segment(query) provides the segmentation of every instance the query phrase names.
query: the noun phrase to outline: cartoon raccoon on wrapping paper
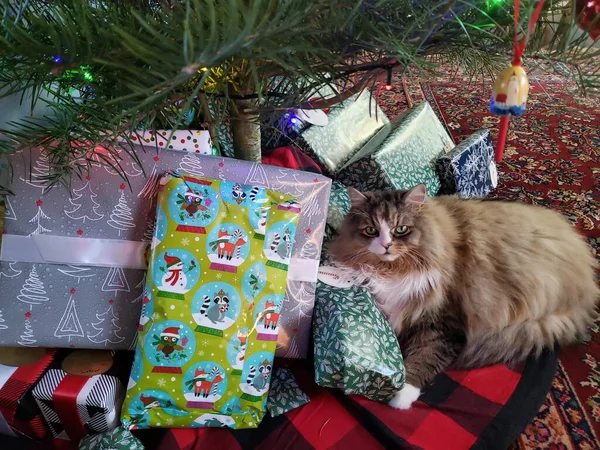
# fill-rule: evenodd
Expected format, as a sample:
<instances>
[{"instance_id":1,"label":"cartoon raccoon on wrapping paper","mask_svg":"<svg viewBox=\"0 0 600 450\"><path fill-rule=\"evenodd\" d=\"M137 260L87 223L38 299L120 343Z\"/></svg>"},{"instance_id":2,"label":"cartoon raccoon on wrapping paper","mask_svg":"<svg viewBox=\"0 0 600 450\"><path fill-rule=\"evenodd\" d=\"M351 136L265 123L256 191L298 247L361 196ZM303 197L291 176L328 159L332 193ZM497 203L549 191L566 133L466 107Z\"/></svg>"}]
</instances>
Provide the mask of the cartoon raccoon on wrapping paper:
<instances>
[{"instance_id":1,"label":"cartoon raccoon on wrapping paper","mask_svg":"<svg viewBox=\"0 0 600 450\"><path fill-rule=\"evenodd\" d=\"M269 389L270 382L272 371L271 359L269 359L269 354L265 352L260 352L251 356L245 364L239 387L243 393L240 399L255 402L266 402L266 395Z\"/></svg>"},{"instance_id":2,"label":"cartoon raccoon on wrapping paper","mask_svg":"<svg viewBox=\"0 0 600 450\"><path fill-rule=\"evenodd\" d=\"M268 233L263 249L264 253L268 260L266 264L268 266L287 271L292 253L292 249L295 241L296 228L293 223L285 222L278 222L273 225Z\"/></svg>"}]
</instances>

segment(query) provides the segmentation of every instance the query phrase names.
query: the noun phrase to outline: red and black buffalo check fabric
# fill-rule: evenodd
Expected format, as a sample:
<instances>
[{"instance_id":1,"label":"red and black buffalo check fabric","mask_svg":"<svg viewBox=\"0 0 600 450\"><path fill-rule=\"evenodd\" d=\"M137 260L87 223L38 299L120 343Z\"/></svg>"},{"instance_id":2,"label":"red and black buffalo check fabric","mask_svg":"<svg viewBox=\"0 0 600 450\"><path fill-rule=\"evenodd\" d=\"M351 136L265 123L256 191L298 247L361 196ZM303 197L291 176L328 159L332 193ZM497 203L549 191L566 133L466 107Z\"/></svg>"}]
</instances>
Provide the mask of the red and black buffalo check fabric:
<instances>
[{"instance_id":1,"label":"red and black buffalo check fabric","mask_svg":"<svg viewBox=\"0 0 600 450\"><path fill-rule=\"evenodd\" d=\"M232 450L241 449L289 449L385 449L392 448L448 450L471 449L506 449L535 415L549 388L557 365L557 358L555 352L546 352L538 359L514 368L498 365L470 371L449 371L438 376L410 410L400 411L358 396L345 396L338 391L319 387L314 384L311 363L307 361L295 361L289 363L301 387L312 398L310 403L276 418L266 417L257 429L239 431L213 428L191 429L155 430L139 435L149 449L171 450L222 449Z\"/></svg>"}]
</instances>

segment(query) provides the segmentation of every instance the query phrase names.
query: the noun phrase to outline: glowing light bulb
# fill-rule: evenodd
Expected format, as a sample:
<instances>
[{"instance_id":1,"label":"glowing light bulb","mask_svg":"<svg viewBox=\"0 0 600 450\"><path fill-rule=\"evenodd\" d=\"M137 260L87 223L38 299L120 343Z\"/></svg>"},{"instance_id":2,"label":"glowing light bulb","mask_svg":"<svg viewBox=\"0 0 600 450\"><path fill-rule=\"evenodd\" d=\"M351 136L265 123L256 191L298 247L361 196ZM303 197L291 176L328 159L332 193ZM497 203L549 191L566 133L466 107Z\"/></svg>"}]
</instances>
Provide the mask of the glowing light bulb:
<instances>
[{"instance_id":1,"label":"glowing light bulb","mask_svg":"<svg viewBox=\"0 0 600 450\"><path fill-rule=\"evenodd\" d=\"M384 88L387 91L391 91L393 87L392 86L391 84L386 84Z\"/></svg>"}]
</instances>

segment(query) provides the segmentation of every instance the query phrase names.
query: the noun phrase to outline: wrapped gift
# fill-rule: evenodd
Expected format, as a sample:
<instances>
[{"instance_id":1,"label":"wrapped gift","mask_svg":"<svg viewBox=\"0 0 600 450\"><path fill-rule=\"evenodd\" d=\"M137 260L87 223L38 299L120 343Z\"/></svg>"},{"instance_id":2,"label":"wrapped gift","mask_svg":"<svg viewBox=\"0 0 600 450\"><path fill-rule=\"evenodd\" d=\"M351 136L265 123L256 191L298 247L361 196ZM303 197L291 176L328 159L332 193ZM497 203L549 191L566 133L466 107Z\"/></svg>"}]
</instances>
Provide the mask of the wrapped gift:
<instances>
[{"instance_id":1,"label":"wrapped gift","mask_svg":"<svg viewBox=\"0 0 600 450\"><path fill-rule=\"evenodd\" d=\"M275 190L296 197L302 207L289 273L285 304L282 312L279 355L289 357L305 357L308 349L317 270L325 224L331 180L323 176L237 160L166 150L152 146L136 147L137 155L144 166L145 174L125 151L120 150L118 162L128 176L127 183L106 164L92 164L89 175L80 180L74 177L71 191L60 185L44 193L43 177L50 171L48 159L37 150L23 151L11 156L14 175L11 188L15 195L6 198L4 232L0 258L0 290L15 300L4 306L2 312L9 329L0 334L0 346L30 346L126 349L134 347L137 330L145 324L135 322L147 300L143 293L145 270L144 250L154 231L154 206L161 176L169 169L230 181L231 193L242 206L250 201L252 188L244 192L235 187L243 184ZM264 234L262 213L252 217L253 238L260 239ZM90 158L117 163L113 156L98 146ZM188 221L202 223L202 211L197 210ZM189 240L194 238L192 225Z\"/></svg>"},{"instance_id":2,"label":"wrapped gift","mask_svg":"<svg viewBox=\"0 0 600 450\"><path fill-rule=\"evenodd\" d=\"M462 198L484 198L496 187L498 179L496 165L494 159L494 150L488 129L480 129L462 141L450 152L441 156L437 162L437 169L441 185L440 194L455 194Z\"/></svg>"},{"instance_id":3,"label":"wrapped gift","mask_svg":"<svg viewBox=\"0 0 600 450\"><path fill-rule=\"evenodd\" d=\"M81 441L79 445L79 450L144 450L144 447L141 441L134 436L130 431L123 427L116 427L118 428L98 434L85 436Z\"/></svg>"},{"instance_id":4,"label":"wrapped gift","mask_svg":"<svg viewBox=\"0 0 600 450\"><path fill-rule=\"evenodd\" d=\"M365 288L354 285L352 280L342 268L329 266L322 266L319 271L319 281L313 323L315 382L321 386L341 389L347 394L359 394L376 401L387 402L403 387L405 376L403 360L396 336L372 297Z\"/></svg>"},{"instance_id":5,"label":"wrapped gift","mask_svg":"<svg viewBox=\"0 0 600 450\"><path fill-rule=\"evenodd\" d=\"M454 145L452 140L428 103L424 102L414 107L396 122L391 133L379 148L357 155L360 159L347 166L337 174L337 180L348 186L352 186L362 191L385 190L407 190L418 184L425 184L427 188L427 194L433 196L437 194L440 188L440 184L436 171L436 163L439 157L452 149Z\"/></svg>"},{"instance_id":6,"label":"wrapped gift","mask_svg":"<svg viewBox=\"0 0 600 450\"><path fill-rule=\"evenodd\" d=\"M2 348L0 352L0 433L13 436L25 436L36 439L42 439L47 436L48 430L39 408L32 395L32 390L55 358L55 350L48 350L40 348L31 349L15 348Z\"/></svg>"},{"instance_id":7,"label":"wrapped gift","mask_svg":"<svg viewBox=\"0 0 600 450\"><path fill-rule=\"evenodd\" d=\"M138 130L127 137L131 142L151 146L175 150L179 150L206 155L214 155L218 154L215 147L212 144L209 131L205 130ZM120 138L121 142L126 139Z\"/></svg>"},{"instance_id":8,"label":"wrapped gift","mask_svg":"<svg viewBox=\"0 0 600 450\"><path fill-rule=\"evenodd\" d=\"M367 89L360 94L355 95L332 108L328 114L328 124L324 126L312 126L306 129L295 142L298 146L322 165L326 173L334 174L357 159L360 155L372 152L382 143L390 132L391 127L390 122L378 106Z\"/></svg>"},{"instance_id":9,"label":"wrapped gift","mask_svg":"<svg viewBox=\"0 0 600 450\"><path fill-rule=\"evenodd\" d=\"M302 406L311 400L301 389L294 377L290 369L286 368L277 368L273 376L267 404L267 408L272 418Z\"/></svg>"},{"instance_id":10,"label":"wrapped gift","mask_svg":"<svg viewBox=\"0 0 600 450\"><path fill-rule=\"evenodd\" d=\"M257 427L264 414L288 272L300 210L294 197L265 189L184 174L175 173L161 180L156 227L151 254L145 291L154 311L141 332L122 419L129 428L227 426L233 428ZM189 215L191 206L200 209L202 220L192 225ZM253 224L257 214L266 217L260 234L255 231ZM250 192L241 203L236 192ZM188 234L191 226L195 227L194 234Z\"/></svg>"},{"instance_id":11,"label":"wrapped gift","mask_svg":"<svg viewBox=\"0 0 600 450\"><path fill-rule=\"evenodd\" d=\"M350 210L351 206L351 200L346 186L334 180L332 186L326 225L326 241L331 239L336 234L344 219Z\"/></svg>"},{"instance_id":12,"label":"wrapped gift","mask_svg":"<svg viewBox=\"0 0 600 450\"><path fill-rule=\"evenodd\" d=\"M129 352L115 352L95 350L76 350L74 351L64 351L60 358L56 359L32 391L33 396L40 408L53 436L59 439L67 439L78 443L85 434L101 433L119 426L119 415L125 392L124 384L131 365L131 357Z\"/></svg>"}]
</instances>

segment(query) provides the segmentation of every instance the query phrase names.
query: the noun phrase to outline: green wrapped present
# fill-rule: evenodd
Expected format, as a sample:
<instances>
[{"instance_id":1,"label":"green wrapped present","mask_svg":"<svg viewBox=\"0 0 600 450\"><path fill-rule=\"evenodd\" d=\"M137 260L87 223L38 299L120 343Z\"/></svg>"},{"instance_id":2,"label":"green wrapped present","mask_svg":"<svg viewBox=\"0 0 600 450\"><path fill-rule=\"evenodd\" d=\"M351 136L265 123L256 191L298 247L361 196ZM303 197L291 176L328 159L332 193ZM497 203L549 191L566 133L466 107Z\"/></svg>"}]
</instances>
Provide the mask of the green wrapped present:
<instances>
[{"instance_id":1,"label":"green wrapped present","mask_svg":"<svg viewBox=\"0 0 600 450\"><path fill-rule=\"evenodd\" d=\"M355 154L373 151L382 143L390 132L391 126L389 120L373 99L369 91L365 90L361 94L357 94L332 108L328 115L328 124L324 126L312 126L305 130L295 142L299 147L320 164L326 173L334 174L347 165L356 160Z\"/></svg>"},{"instance_id":2,"label":"green wrapped present","mask_svg":"<svg viewBox=\"0 0 600 450\"><path fill-rule=\"evenodd\" d=\"M352 280L343 269L331 266L322 266L319 270L319 282L317 287L316 302L313 318L314 355L315 382L321 386L342 389L345 394L359 394L376 401L387 403L404 386L405 374L404 365L398 341L393 331L371 295L365 288L354 285Z\"/></svg>"},{"instance_id":3,"label":"green wrapped present","mask_svg":"<svg viewBox=\"0 0 600 450\"><path fill-rule=\"evenodd\" d=\"M414 107L398 120L391 133L378 149L367 149L356 155L355 161L341 170L336 176L337 180L348 186L352 186L361 191L390 190L407 190L419 184L426 184L428 196L435 196L441 188L436 169L436 163L439 157L454 148L454 143L428 103L424 102Z\"/></svg>"},{"instance_id":4,"label":"green wrapped present","mask_svg":"<svg viewBox=\"0 0 600 450\"><path fill-rule=\"evenodd\" d=\"M95 435L88 435L82 438L79 444L79 450L144 450L144 446L130 431L123 427L118 427L110 431Z\"/></svg>"},{"instance_id":5,"label":"green wrapped present","mask_svg":"<svg viewBox=\"0 0 600 450\"><path fill-rule=\"evenodd\" d=\"M267 408L272 418L304 405L310 401L310 398L301 390L292 373L289 368L277 368L271 382L271 387L268 399Z\"/></svg>"},{"instance_id":6,"label":"green wrapped present","mask_svg":"<svg viewBox=\"0 0 600 450\"><path fill-rule=\"evenodd\" d=\"M336 234L344 219L344 218L348 213L351 207L350 197L346 186L336 181L333 181L332 185L329 203L328 213L326 221L325 236L326 241L331 239Z\"/></svg>"},{"instance_id":7,"label":"green wrapped present","mask_svg":"<svg viewBox=\"0 0 600 450\"><path fill-rule=\"evenodd\" d=\"M144 306L148 319L140 333L121 420L128 429L207 427L253 428L257 426L264 416L287 279L287 271L292 252L300 210L294 197L269 190L185 174L175 174L160 180L155 233L153 238L144 297L148 299ZM268 211L264 234L257 238L253 231L252 222L257 210ZM239 192L252 192L241 202Z\"/></svg>"}]
</instances>

